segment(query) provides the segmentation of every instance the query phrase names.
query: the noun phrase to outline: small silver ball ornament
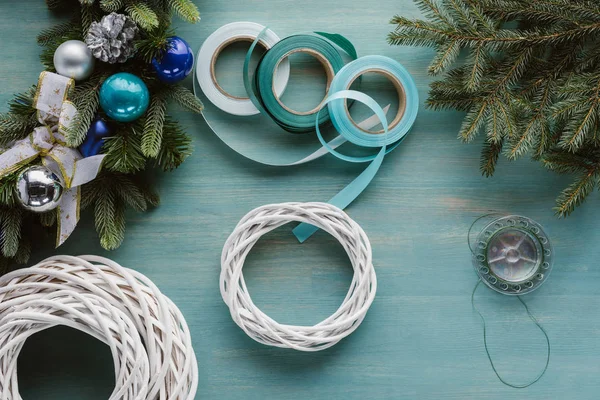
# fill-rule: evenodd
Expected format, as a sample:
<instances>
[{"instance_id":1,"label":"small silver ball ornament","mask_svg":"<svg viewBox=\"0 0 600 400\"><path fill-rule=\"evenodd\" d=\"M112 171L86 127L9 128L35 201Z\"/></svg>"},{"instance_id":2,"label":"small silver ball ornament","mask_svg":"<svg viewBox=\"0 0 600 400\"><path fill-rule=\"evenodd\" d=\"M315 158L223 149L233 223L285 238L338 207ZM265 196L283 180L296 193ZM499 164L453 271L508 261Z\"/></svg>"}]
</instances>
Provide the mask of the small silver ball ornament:
<instances>
[{"instance_id":1,"label":"small silver ball ornament","mask_svg":"<svg viewBox=\"0 0 600 400\"><path fill-rule=\"evenodd\" d=\"M53 60L55 68L58 74L75 79L77 81L83 81L90 77L94 70L95 60L91 51L84 42L77 40L68 40L60 45L55 51Z\"/></svg>"},{"instance_id":2,"label":"small silver ball ornament","mask_svg":"<svg viewBox=\"0 0 600 400\"><path fill-rule=\"evenodd\" d=\"M58 176L44 166L33 166L24 170L18 177L16 189L18 198L25 209L35 212L42 213L55 209L59 205L64 189L62 182Z\"/></svg>"}]
</instances>

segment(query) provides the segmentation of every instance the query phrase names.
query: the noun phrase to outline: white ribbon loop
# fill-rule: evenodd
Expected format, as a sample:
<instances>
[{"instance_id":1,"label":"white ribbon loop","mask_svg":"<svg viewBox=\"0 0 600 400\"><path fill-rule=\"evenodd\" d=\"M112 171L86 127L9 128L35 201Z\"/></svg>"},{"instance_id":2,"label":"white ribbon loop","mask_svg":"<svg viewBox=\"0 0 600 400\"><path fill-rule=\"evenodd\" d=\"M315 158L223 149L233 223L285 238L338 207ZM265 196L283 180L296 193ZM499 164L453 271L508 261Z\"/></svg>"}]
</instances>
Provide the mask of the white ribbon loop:
<instances>
[{"instance_id":1,"label":"white ribbon loop","mask_svg":"<svg viewBox=\"0 0 600 400\"><path fill-rule=\"evenodd\" d=\"M76 227L79 217L80 186L95 179L99 172L105 155L98 155L86 158L82 157L78 150L66 146L65 133L75 119L77 112L75 105L66 99L74 86L74 80L59 75L45 71L41 73L33 106L38 110L38 120L44 125L37 128L26 138L15 142L12 147L0 155L0 178L9 174L40 156L43 165L61 178L65 188L58 207L59 222L57 240L57 247L64 243Z\"/></svg>"}]
</instances>

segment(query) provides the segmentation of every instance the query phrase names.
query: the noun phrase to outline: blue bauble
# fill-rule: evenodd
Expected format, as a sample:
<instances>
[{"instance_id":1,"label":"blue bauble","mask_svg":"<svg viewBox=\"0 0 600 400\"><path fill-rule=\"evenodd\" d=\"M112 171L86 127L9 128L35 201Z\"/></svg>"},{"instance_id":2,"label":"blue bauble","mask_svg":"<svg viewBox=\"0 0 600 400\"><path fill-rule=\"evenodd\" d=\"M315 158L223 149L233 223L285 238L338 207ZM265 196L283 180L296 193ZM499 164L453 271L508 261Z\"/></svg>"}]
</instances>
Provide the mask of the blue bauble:
<instances>
[{"instance_id":1,"label":"blue bauble","mask_svg":"<svg viewBox=\"0 0 600 400\"><path fill-rule=\"evenodd\" d=\"M83 157L87 157L94 156L100 154L100 152L104 143L104 138L111 136L111 130L107 123L102 118L97 118L91 125L88 131L85 139L83 143L79 146L79 150Z\"/></svg>"},{"instance_id":2,"label":"blue bauble","mask_svg":"<svg viewBox=\"0 0 600 400\"><path fill-rule=\"evenodd\" d=\"M110 76L102 85L99 95L100 105L107 115L114 120L121 122L130 122L135 120L142 116L146 111L149 105L150 95L147 87L141 79L133 74L121 72Z\"/></svg>"},{"instance_id":3,"label":"blue bauble","mask_svg":"<svg viewBox=\"0 0 600 400\"><path fill-rule=\"evenodd\" d=\"M165 83L176 83L186 78L192 71L194 63L194 56L191 48L185 40L177 36L167 37L168 47L159 57L151 61L159 79Z\"/></svg>"}]
</instances>

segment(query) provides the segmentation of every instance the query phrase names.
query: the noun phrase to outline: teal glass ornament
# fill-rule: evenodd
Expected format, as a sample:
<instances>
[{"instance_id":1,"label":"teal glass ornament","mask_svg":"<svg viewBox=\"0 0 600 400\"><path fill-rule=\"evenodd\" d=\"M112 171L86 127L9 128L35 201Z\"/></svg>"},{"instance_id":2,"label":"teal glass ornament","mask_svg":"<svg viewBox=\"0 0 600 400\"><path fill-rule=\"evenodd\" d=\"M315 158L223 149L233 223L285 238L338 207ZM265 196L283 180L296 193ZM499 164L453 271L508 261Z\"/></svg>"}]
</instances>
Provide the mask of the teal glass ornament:
<instances>
[{"instance_id":1,"label":"teal glass ornament","mask_svg":"<svg viewBox=\"0 0 600 400\"><path fill-rule=\"evenodd\" d=\"M141 117L146 111L148 107L150 98L149 90L143 81L138 77L132 74L122 72L110 76L102 85L99 96L100 105L109 118L122 122L131 122Z\"/></svg>"}]
</instances>

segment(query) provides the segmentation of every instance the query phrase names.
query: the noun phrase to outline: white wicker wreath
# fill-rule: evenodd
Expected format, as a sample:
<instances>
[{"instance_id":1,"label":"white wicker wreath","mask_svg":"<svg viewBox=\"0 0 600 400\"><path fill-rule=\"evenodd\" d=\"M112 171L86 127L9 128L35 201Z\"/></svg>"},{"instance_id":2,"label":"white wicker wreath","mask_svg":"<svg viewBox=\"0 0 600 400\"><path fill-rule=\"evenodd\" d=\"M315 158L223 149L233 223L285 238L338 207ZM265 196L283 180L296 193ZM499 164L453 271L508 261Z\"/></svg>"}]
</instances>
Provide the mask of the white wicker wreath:
<instances>
[{"instance_id":1,"label":"white wicker wreath","mask_svg":"<svg viewBox=\"0 0 600 400\"><path fill-rule=\"evenodd\" d=\"M27 338L38 332L59 325L72 327L88 334L106 343L110 348L114 358L116 386L110 398L114 400L129 400L162 399L193 400L198 386L198 368L187 324L178 308L145 276L102 257L90 256L74 257L56 255L32 267L15 271L0 278L0 398L7 400L22 400L18 391L17 358Z\"/></svg>"},{"instance_id":2,"label":"white wicker wreath","mask_svg":"<svg viewBox=\"0 0 600 400\"><path fill-rule=\"evenodd\" d=\"M356 330L363 320L375 296L376 290L376 277L372 261L372 252L369 240L362 228L344 212L338 208L326 203L285 203L262 206L248 213L238 224L224 245L221 261L220 287L222 298L229 308L233 320L253 339L263 344L305 351L319 351L332 346ZM261 311L252 301L244 280L242 271L245 258L257 241L265 234L292 221L308 223L326 231L336 238L343 246L349 257L354 270L354 276L347 295L338 310L331 316L314 326L296 326L279 324Z\"/></svg>"}]
</instances>

